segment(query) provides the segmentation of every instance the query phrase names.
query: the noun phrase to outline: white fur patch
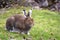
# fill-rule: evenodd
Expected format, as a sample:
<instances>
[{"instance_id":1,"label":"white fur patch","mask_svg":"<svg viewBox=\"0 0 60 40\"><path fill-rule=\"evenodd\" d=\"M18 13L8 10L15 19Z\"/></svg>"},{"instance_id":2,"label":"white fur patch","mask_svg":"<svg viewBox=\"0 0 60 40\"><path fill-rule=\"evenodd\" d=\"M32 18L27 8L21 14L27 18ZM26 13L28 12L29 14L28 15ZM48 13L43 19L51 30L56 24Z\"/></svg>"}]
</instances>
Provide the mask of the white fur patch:
<instances>
[{"instance_id":1,"label":"white fur patch","mask_svg":"<svg viewBox=\"0 0 60 40\"><path fill-rule=\"evenodd\" d=\"M30 18L32 14L32 10L29 10L30 16Z\"/></svg>"},{"instance_id":2,"label":"white fur patch","mask_svg":"<svg viewBox=\"0 0 60 40\"><path fill-rule=\"evenodd\" d=\"M26 16L26 11L22 11L24 16L25 18Z\"/></svg>"},{"instance_id":3,"label":"white fur patch","mask_svg":"<svg viewBox=\"0 0 60 40\"><path fill-rule=\"evenodd\" d=\"M27 34L28 35L30 35L29 31Z\"/></svg>"},{"instance_id":4,"label":"white fur patch","mask_svg":"<svg viewBox=\"0 0 60 40\"><path fill-rule=\"evenodd\" d=\"M20 32L17 28L16 30L13 26L13 30L9 32Z\"/></svg>"}]
</instances>

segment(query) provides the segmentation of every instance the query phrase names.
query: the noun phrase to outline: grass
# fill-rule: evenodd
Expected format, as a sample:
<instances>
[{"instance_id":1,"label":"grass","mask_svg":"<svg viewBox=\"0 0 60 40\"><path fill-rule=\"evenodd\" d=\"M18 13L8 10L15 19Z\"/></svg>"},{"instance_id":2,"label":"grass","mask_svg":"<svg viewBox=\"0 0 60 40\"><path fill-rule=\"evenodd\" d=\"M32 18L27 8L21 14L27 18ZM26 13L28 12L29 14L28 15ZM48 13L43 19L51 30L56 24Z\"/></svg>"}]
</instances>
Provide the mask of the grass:
<instances>
[{"instance_id":1,"label":"grass","mask_svg":"<svg viewBox=\"0 0 60 40\"><path fill-rule=\"evenodd\" d=\"M34 25L31 29L30 31L30 35L32 38L32 40L60 40L60 14L57 12L55 12L47 10L35 10L34 8L32 15L32 16L34 20ZM6 19L10 16L20 12L21 14L21 11L19 11L25 8L22 8L18 9L20 8L12 8L8 10L7 9L6 13L2 14L0 14L0 40L8 40L12 37L14 39L18 40L22 40L22 35L18 33L14 33L6 31L5 28ZM26 9L29 10L26 8L24 9Z\"/></svg>"}]
</instances>

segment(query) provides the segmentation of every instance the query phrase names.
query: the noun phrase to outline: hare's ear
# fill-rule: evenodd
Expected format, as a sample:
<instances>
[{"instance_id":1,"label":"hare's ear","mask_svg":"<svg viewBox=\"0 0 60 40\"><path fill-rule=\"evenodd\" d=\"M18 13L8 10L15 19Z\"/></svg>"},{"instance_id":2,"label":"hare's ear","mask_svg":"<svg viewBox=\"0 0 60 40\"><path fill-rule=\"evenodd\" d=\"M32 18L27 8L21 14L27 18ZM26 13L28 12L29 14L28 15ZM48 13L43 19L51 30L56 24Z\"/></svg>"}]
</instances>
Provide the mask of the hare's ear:
<instances>
[{"instance_id":1,"label":"hare's ear","mask_svg":"<svg viewBox=\"0 0 60 40\"><path fill-rule=\"evenodd\" d=\"M23 10L23 15L26 16L26 10Z\"/></svg>"},{"instance_id":2,"label":"hare's ear","mask_svg":"<svg viewBox=\"0 0 60 40\"><path fill-rule=\"evenodd\" d=\"M30 9L27 15L27 17L31 17L32 11L32 9Z\"/></svg>"}]
</instances>

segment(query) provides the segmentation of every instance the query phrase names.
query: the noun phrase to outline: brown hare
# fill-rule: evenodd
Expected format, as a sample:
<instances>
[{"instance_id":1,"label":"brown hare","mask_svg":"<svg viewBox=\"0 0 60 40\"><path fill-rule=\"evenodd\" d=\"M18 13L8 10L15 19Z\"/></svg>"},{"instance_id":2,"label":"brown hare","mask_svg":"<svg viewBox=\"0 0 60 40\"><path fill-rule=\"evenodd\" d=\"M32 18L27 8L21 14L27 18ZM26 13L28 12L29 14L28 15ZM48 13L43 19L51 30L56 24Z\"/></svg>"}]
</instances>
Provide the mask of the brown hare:
<instances>
[{"instance_id":1,"label":"brown hare","mask_svg":"<svg viewBox=\"0 0 60 40\"><path fill-rule=\"evenodd\" d=\"M26 15L26 11L24 10L23 9L23 14L25 15L17 14L8 18L6 22L6 28L8 31L17 30L21 33L28 34L29 31L34 24L33 18L31 17L32 11L33 10L29 10L29 11Z\"/></svg>"}]
</instances>

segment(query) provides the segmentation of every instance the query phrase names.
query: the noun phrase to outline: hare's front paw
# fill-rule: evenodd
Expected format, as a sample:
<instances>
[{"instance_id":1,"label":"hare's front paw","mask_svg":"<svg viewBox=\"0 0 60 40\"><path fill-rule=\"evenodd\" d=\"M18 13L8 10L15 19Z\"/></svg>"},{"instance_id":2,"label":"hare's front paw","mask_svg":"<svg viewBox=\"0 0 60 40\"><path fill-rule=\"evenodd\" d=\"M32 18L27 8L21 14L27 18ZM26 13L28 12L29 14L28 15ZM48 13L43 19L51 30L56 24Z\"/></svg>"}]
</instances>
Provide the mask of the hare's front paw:
<instances>
[{"instance_id":1,"label":"hare's front paw","mask_svg":"<svg viewBox=\"0 0 60 40\"><path fill-rule=\"evenodd\" d=\"M30 35L29 31L27 34L28 35Z\"/></svg>"}]
</instances>

